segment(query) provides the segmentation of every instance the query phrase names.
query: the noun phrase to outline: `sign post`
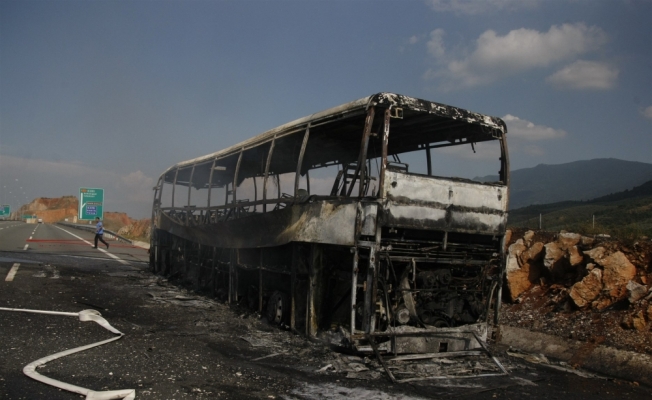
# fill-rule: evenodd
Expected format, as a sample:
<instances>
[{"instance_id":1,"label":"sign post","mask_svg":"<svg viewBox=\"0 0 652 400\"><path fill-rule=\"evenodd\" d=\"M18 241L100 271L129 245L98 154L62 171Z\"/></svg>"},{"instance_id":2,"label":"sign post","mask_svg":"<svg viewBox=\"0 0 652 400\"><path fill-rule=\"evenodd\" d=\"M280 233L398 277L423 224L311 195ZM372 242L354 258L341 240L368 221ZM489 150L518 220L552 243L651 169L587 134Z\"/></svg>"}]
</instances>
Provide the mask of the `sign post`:
<instances>
[{"instance_id":1,"label":"sign post","mask_svg":"<svg viewBox=\"0 0 652 400\"><path fill-rule=\"evenodd\" d=\"M79 211L78 220L93 220L97 217L103 220L103 200L104 190L96 188L80 188Z\"/></svg>"},{"instance_id":2,"label":"sign post","mask_svg":"<svg viewBox=\"0 0 652 400\"><path fill-rule=\"evenodd\" d=\"M10 216L10 205L1 205L0 208L0 217L6 217Z\"/></svg>"}]
</instances>

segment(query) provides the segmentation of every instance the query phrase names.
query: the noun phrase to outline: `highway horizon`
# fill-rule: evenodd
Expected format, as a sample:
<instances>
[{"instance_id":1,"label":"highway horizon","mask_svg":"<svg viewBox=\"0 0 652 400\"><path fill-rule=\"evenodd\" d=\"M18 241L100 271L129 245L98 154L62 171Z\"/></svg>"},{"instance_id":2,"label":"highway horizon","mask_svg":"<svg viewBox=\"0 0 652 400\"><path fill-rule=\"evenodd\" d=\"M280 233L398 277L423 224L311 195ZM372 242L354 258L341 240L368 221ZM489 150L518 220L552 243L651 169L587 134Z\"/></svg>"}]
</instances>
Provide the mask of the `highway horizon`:
<instances>
[{"instance_id":1,"label":"highway horizon","mask_svg":"<svg viewBox=\"0 0 652 400\"><path fill-rule=\"evenodd\" d=\"M30 224L19 221L0 221L0 252L33 253L46 254L105 259L112 259L126 265L132 262L145 263L149 262L148 250L109 237L105 234L104 240L109 244L109 249L99 241L97 249L93 248L95 235L89 231L56 224L44 223Z\"/></svg>"}]
</instances>

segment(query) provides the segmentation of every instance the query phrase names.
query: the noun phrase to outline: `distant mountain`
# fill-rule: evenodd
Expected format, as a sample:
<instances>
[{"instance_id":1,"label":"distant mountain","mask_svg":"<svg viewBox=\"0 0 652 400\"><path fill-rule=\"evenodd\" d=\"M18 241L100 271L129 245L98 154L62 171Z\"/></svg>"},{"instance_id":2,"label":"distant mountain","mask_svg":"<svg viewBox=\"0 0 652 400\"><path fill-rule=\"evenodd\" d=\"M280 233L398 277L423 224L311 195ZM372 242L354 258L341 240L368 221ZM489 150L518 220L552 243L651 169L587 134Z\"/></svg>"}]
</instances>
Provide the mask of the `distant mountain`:
<instances>
[{"instance_id":1,"label":"distant mountain","mask_svg":"<svg viewBox=\"0 0 652 400\"><path fill-rule=\"evenodd\" d=\"M532 168L520 169L511 171L510 194L510 209L515 209L531 205L552 203L571 200L588 200L618 192L622 192L652 179L652 164L639 162L627 161L609 158L610 159L596 159L553 165L540 164ZM493 181L497 180L495 176L473 178L479 181Z\"/></svg>"},{"instance_id":2,"label":"distant mountain","mask_svg":"<svg viewBox=\"0 0 652 400\"><path fill-rule=\"evenodd\" d=\"M588 234L607 233L621 237L628 237L634 239L642 235L652 236L652 180L632 189L586 201L566 201L554 203L529 206L509 211L508 226L534 229L539 227L539 222L544 230L553 231L565 230L575 232Z\"/></svg>"}]
</instances>

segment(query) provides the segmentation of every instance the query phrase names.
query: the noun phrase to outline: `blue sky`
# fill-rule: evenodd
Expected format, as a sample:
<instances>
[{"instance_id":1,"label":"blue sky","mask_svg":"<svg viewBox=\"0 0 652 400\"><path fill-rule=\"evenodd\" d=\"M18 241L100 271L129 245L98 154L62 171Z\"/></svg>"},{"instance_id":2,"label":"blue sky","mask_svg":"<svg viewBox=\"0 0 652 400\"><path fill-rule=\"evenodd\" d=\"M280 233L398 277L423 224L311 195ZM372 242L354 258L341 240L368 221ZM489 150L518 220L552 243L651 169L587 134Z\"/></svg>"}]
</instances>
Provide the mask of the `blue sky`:
<instances>
[{"instance_id":1,"label":"blue sky","mask_svg":"<svg viewBox=\"0 0 652 400\"><path fill-rule=\"evenodd\" d=\"M606 157L652 163L652 0L532 0L282 1L0 1L0 190L0 201L17 206L39 196L53 197L78 193L79 187L102 187L106 189L105 211L125 211L136 217L148 217L153 184L160 173L174 163L219 150L291 120L384 90L449 104L506 119L508 130L512 169Z\"/></svg>"}]
</instances>

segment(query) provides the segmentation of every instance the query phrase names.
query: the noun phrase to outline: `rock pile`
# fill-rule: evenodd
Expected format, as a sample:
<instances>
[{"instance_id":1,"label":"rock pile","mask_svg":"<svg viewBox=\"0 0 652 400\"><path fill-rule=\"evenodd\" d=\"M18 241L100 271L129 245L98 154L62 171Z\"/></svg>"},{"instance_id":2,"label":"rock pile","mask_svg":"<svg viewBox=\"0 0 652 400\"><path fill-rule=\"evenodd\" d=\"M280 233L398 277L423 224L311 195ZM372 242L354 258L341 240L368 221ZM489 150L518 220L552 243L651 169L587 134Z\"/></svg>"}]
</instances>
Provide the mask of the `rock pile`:
<instances>
[{"instance_id":1,"label":"rock pile","mask_svg":"<svg viewBox=\"0 0 652 400\"><path fill-rule=\"evenodd\" d=\"M593 238L574 233L562 232L554 236L528 231L514 241L510 231L506 271L508 292L511 300L516 303L519 298L535 286L539 286L544 292L551 288L557 293L555 302L568 308L598 312L617 306L629 309L629 313L624 317L621 323L623 327L644 331L650 330L652 318L652 273L651 256L652 246L636 243L633 250L614 241L599 241Z\"/></svg>"}]
</instances>

